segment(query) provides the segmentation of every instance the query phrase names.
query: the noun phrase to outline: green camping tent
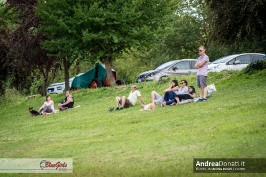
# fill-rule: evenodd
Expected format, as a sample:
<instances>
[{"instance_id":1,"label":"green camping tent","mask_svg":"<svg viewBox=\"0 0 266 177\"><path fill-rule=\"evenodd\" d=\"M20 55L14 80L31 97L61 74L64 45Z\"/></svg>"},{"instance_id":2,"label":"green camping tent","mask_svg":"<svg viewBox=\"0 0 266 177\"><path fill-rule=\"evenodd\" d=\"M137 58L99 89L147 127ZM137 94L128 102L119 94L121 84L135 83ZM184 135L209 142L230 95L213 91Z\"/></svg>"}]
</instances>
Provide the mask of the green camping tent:
<instances>
[{"instance_id":1,"label":"green camping tent","mask_svg":"<svg viewBox=\"0 0 266 177\"><path fill-rule=\"evenodd\" d=\"M71 89L82 88L88 88L92 81L96 78L102 83L100 84L104 86L104 81L106 77L106 73L105 66L102 64L98 62L97 62L93 68L83 74L79 76L76 76L73 80L71 85Z\"/></svg>"}]
</instances>

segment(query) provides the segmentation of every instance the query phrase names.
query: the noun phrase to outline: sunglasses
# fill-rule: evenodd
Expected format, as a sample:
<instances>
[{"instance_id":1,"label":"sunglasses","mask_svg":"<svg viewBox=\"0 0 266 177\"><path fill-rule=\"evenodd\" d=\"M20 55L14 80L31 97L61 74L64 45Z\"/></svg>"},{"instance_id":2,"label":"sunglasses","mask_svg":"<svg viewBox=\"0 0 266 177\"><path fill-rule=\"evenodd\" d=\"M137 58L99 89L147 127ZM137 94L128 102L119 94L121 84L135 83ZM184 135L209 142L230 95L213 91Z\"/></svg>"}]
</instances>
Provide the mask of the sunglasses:
<instances>
[{"instance_id":1,"label":"sunglasses","mask_svg":"<svg viewBox=\"0 0 266 177\"><path fill-rule=\"evenodd\" d=\"M179 84L184 84L184 82L182 82Z\"/></svg>"},{"instance_id":2,"label":"sunglasses","mask_svg":"<svg viewBox=\"0 0 266 177\"><path fill-rule=\"evenodd\" d=\"M199 50L199 52L202 52L204 50Z\"/></svg>"}]
</instances>

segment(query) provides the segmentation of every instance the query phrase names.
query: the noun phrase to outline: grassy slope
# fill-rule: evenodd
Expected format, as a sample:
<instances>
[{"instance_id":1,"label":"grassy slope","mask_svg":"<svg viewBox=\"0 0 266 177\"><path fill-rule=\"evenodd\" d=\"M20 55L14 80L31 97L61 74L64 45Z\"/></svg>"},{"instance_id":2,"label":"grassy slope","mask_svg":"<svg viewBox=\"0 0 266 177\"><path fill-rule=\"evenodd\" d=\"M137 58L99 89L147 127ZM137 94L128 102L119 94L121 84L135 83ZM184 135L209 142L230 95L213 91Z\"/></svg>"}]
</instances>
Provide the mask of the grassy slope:
<instances>
[{"instance_id":1,"label":"grassy slope","mask_svg":"<svg viewBox=\"0 0 266 177\"><path fill-rule=\"evenodd\" d=\"M1 123L0 136L1 158L13 157L18 158L74 158L74 173L65 176L196 176L209 176L209 174L193 174L192 163L194 158L257 158L266 157L265 145L266 123L265 97L266 93L266 70L251 75L245 75L240 72L236 72L230 78L231 72L213 73L209 75L209 83L215 83L217 90L208 101L201 103L192 103L179 106L157 107L152 111L140 111L139 100L136 107L121 111L107 112L109 108L114 106L114 99L116 95L128 95L130 86L115 88L103 88L95 90L82 90L74 92L75 104L82 107L75 109L48 116L29 117L28 107L33 106L37 110L45 99L40 97L33 100L7 104L0 110L0 119ZM150 102L150 92L154 90L161 92L167 87L169 83L158 85L152 82L137 84L146 102ZM195 76L183 76L191 85L195 85ZM64 95L52 95L52 99L57 103L64 98ZM252 174L230 174L230 176L249 176ZM212 176L228 176L228 174L212 174ZM14 174L0 174L6 176L17 176ZM36 174L24 174L24 176L37 176ZM38 176L51 176L46 174L38 174Z\"/></svg>"}]
</instances>

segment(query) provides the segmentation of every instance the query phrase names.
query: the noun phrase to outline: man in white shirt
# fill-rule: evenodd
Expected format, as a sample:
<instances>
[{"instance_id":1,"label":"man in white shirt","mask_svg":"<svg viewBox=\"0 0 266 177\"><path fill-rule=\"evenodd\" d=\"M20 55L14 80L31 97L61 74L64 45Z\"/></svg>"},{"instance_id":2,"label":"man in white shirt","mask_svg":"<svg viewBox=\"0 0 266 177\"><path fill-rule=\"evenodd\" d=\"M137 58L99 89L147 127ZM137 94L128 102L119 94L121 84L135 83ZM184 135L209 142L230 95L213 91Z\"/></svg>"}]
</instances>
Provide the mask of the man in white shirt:
<instances>
[{"instance_id":1,"label":"man in white shirt","mask_svg":"<svg viewBox=\"0 0 266 177\"><path fill-rule=\"evenodd\" d=\"M140 99L143 104L144 104L144 100L141 96L140 92L138 91L136 86L134 85L131 86L131 91L128 97L122 96L122 98L121 98L117 96L116 99L116 110L122 110L124 108L133 107L136 103L138 98ZM120 103L121 107L119 109L119 105Z\"/></svg>"}]
</instances>

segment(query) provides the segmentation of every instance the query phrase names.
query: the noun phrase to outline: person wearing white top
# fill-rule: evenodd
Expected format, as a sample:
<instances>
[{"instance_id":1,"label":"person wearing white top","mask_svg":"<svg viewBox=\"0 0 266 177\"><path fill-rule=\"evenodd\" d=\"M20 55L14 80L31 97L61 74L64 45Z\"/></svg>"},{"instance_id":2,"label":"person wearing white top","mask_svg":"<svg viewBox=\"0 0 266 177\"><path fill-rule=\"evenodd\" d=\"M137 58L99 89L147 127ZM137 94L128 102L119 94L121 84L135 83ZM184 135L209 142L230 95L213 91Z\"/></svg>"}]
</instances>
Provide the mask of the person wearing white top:
<instances>
[{"instance_id":1,"label":"person wearing white top","mask_svg":"<svg viewBox=\"0 0 266 177\"><path fill-rule=\"evenodd\" d=\"M42 112L42 115L44 115L48 113L53 113L54 111L54 102L52 101L50 96L48 96L50 95L46 96L46 100L43 105L42 105L38 111L39 112L43 111Z\"/></svg>"},{"instance_id":2,"label":"person wearing white top","mask_svg":"<svg viewBox=\"0 0 266 177\"><path fill-rule=\"evenodd\" d=\"M116 99L116 110L123 110L121 109L126 108L134 106L136 103L138 98L140 99L143 104L144 104L144 100L141 96L140 92L138 91L136 86L134 85L131 86L131 91L128 97L122 96L122 98L121 98L117 96ZM119 106L119 105L121 105L120 109Z\"/></svg>"}]
</instances>

